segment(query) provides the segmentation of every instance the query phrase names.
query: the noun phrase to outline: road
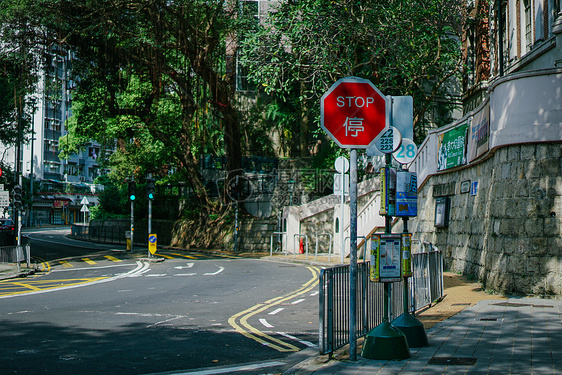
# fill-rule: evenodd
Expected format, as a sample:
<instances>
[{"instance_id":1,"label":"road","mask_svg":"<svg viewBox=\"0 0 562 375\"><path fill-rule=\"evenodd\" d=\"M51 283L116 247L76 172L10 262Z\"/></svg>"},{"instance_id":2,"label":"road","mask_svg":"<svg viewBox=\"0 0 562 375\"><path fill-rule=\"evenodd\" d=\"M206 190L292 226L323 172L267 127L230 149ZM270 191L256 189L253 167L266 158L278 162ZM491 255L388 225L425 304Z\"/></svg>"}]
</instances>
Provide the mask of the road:
<instances>
[{"instance_id":1,"label":"road","mask_svg":"<svg viewBox=\"0 0 562 375\"><path fill-rule=\"evenodd\" d=\"M28 234L32 241L32 254L41 254L41 265L45 270L34 277L0 282L0 344L2 373L148 374L165 372L178 373L240 373L249 374L280 373L304 358L301 350L314 351L318 335L317 268L255 259L209 255L169 250L156 253L162 262L149 261L145 254L131 254L114 247L68 242L59 230Z\"/></svg>"}]
</instances>

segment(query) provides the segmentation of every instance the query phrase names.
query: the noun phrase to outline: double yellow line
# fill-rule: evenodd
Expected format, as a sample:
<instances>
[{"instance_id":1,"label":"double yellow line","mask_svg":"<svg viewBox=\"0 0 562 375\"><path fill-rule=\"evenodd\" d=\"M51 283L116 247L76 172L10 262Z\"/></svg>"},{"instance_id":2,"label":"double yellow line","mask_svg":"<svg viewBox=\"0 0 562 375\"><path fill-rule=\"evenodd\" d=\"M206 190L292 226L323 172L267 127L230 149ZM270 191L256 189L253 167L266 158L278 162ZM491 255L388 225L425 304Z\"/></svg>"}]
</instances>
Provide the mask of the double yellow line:
<instances>
[{"instance_id":1,"label":"double yellow line","mask_svg":"<svg viewBox=\"0 0 562 375\"><path fill-rule=\"evenodd\" d=\"M312 274L312 278L295 291L285 295L271 299L263 303L257 304L250 308L232 316L228 319L228 323L239 333L257 342L282 352L296 352L300 350L298 347L266 334L260 331L248 323L248 319L257 314L277 305L306 293L310 291L318 285L318 277L320 270L316 267L307 267Z\"/></svg>"}]
</instances>

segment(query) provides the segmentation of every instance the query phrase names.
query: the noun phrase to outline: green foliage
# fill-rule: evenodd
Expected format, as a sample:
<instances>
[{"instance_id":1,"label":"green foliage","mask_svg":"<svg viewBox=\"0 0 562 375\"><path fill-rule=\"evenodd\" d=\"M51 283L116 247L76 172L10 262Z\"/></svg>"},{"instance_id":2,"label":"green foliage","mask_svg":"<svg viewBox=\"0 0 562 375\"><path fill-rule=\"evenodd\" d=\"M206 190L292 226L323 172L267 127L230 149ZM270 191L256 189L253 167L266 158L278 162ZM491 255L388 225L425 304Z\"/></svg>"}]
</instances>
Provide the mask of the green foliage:
<instances>
[{"instance_id":1,"label":"green foliage","mask_svg":"<svg viewBox=\"0 0 562 375\"><path fill-rule=\"evenodd\" d=\"M281 2L258 32L249 36L241 42L243 62L249 66L250 78L266 93L286 103L297 94L301 109L304 102L308 102L307 109L319 109L319 98L337 79L347 76L357 76L370 79L385 95L413 95L415 108L415 127L420 127L425 116L436 105L435 98L445 94L450 77L457 73L460 66L460 51L459 36L454 33L460 31L462 1L458 0L418 0L414 1L396 0L359 1L349 0L330 2L319 0L304 0L296 2ZM424 129L417 129L418 142L423 135ZM312 113L318 125L319 117L317 111Z\"/></svg>"},{"instance_id":2,"label":"green foliage","mask_svg":"<svg viewBox=\"0 0 562 375\"><path fill-rule=\"evenodd\" d=\"M114 181L109 180L105 180L104 189L99 196L99 205L91 208L91 218L96 219L117 218L130 216L130 206L127 195L127 184L118 184Z\"/></svg>"}]
</instances>

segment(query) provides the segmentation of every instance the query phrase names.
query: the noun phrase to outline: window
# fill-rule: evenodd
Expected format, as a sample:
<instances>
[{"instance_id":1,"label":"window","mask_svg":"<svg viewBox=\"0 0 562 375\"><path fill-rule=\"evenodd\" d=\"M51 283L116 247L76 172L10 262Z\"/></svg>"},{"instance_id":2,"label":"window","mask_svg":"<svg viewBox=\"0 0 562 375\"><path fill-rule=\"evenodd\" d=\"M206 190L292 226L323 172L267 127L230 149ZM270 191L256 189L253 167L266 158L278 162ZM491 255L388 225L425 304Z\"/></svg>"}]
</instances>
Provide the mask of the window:
<instances>
[{"instance_id":1,"label":"window","mask_svg":"<svg viewBox=\"0 0 562 375\"><path fill-rule=\"evenodd\" d=\"M251 33L257 31L260 21L260 2L253 0L240 1L240 16L245 22L246 32ZM236 90L241 92L250 91L255 91L255 85L248 81L248 74L249 70L246 64L241 61L239 53L236 57ZM242 40L245 35L241 35Z\"/></svg>"},{"instance_id":2,"label":"window","mask_svg":"<svg viewBox=\"0 0 562 375\"><path fill-rule=\"evenodd\" d=\"M501 19L502 23L501 28L501 38L503 50L503 54L501 57L504 62L509 62L509 36L507 31L508 29L508 25L509 21L508 16L508 1L502 1L501 12Z\"/></svg>"},{"instance_id":3,"label":"window","mask_svg":"<svg viewBox=\"0 0 562 375\"><path fill-rule=\"evenodd\" d=\"M476 74L475 76L476 68L476 48L474 30L475 29L471 28L467 31L467 52L466 58L467 78L467 82L469 88L476 84Z\"/></svg>"},{"instance_id":4,"label":"window","mask_svg":"<svg viewBox=\"0 0 562 375\"><path fill-rule=\"evenodd\" d=\"M531 4L531 0L523 0L524 14L524 19L523 17L524 25L524 40L525 52L530 51L532 44L532 27Z\"/></svg>"},{"instance_id":5,"label":"window","mask_svg":"<svg viewBox=\"0 0 562 375\"><path fill-rule=\"evenodd\" d=\"M88 156L96 160L100 153L99 148L91 147L89 149Z\"/></svg>"},{"instance_id":6,"label":"window","mask_svg":"<svg viewBox=\"0 0 562 375\"><path fill-rule=\"evenodd\" d=\"M248 74L249 70L246 64L245 65L237 55L236 64L236 90L240 92L255 91L256 89L256 85L248 80Z\"/></svg>"}]
</instances>

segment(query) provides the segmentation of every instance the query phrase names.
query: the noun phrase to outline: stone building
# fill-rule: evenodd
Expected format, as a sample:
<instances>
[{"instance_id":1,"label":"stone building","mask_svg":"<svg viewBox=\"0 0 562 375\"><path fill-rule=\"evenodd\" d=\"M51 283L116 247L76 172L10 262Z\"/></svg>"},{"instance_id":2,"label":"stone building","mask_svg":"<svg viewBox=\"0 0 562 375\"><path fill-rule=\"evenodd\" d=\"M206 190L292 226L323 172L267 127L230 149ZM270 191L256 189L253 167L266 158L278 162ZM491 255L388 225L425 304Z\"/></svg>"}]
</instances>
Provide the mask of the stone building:
<instances>
[{"instance_id":1,"label":"stone building","mask_svg":"<svg viewBox=\"0 0 562 375\"><path fill-rule=\"evenodd\" d=\"M410 169L418 172L419 190L419 217L411 221L414 238L435 244L445 255L446 268L477 278L488 288L507 293L533 293L562 295L562 16L559 0L504 0L488 3L476 0L469 11L474 21L468 23L465 43L468 72L465 82L464 115L459 121L429 133Z\"/></svg>"}]
</instances>

